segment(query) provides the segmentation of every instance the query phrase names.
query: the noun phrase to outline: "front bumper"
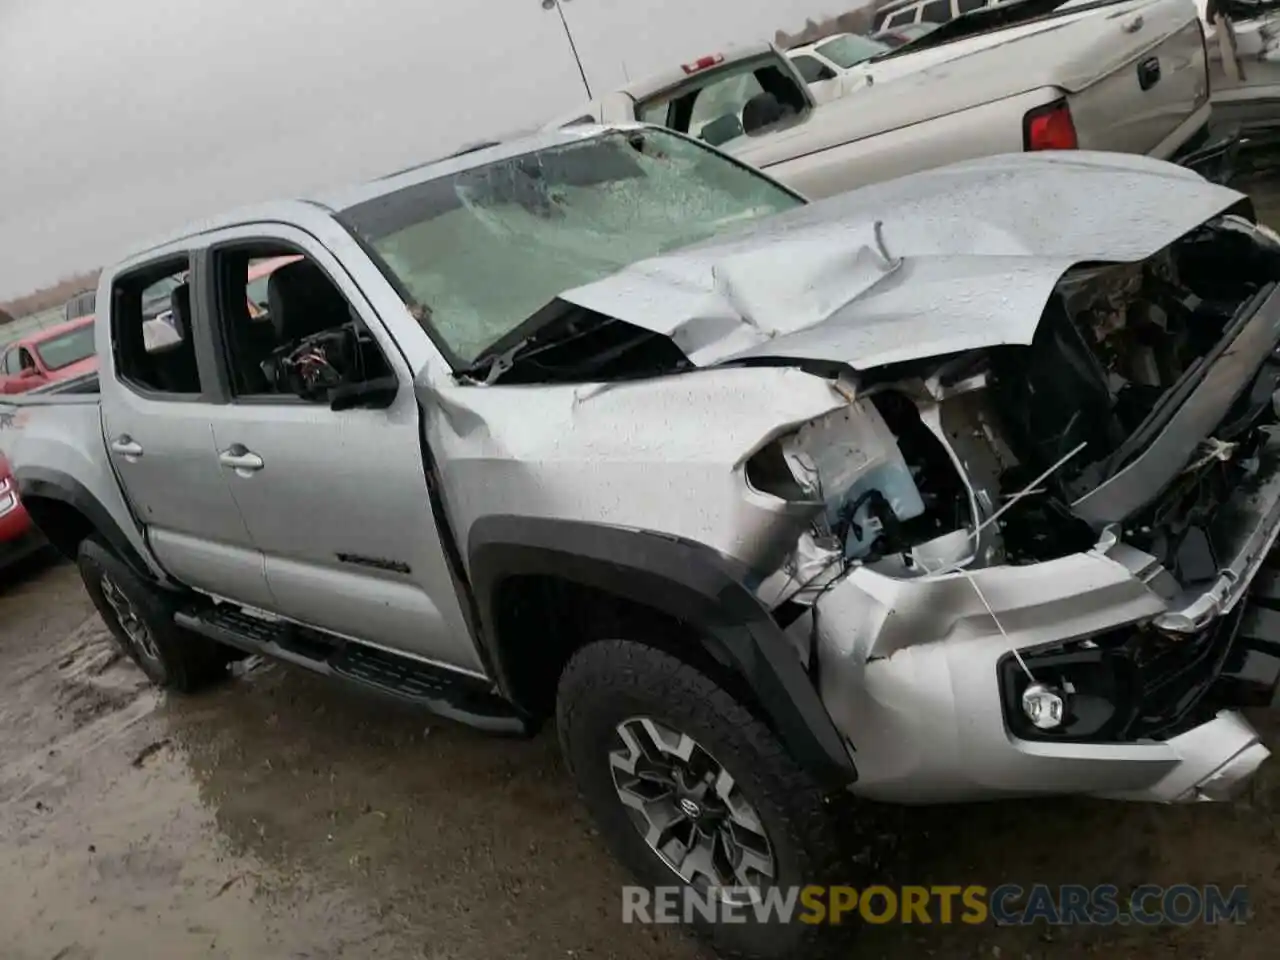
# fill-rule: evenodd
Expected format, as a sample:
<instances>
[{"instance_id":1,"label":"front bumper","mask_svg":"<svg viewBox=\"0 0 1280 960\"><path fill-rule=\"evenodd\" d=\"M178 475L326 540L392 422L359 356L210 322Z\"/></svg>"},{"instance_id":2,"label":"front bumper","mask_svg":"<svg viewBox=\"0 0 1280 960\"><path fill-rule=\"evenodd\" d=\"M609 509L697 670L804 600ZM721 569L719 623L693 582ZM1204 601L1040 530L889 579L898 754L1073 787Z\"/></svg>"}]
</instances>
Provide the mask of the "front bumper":
<instances>
[{"instance_id":1,"label":"front bumper","mask_svg":"<svg viewBox=\"0 0 1280 960\"><path fill-rule=\"evenodd\" d=\"M822 699L853 751L859 777L852 789L867 797L901 803L933 803L1045 794L1077 794L1166 802L1227 799L1240 789L1270 753L1235 706L1271 704L1280 675L1280 551L1271 552L1280 529L1280 471L1240 498L1253 512L1253 524L1236 543L1241 579L1227 597L1217 595L1213 618L1202 635L1170 633L1158 668L1150 666L1142 692L1150 718L1137 711L1126 738L1065 740L1027 737L1012 732L1005 681L1014 649L1032 666L1038 653L1084 638L1120 634L1188 609L1196 599L1170 595L1168 574L1149 556L1123 543L1107 540L1092 551L1025 567L995 567L921 580L897 580L857 567L818 600L816 625Z\"/></svg>"}]
</instances>

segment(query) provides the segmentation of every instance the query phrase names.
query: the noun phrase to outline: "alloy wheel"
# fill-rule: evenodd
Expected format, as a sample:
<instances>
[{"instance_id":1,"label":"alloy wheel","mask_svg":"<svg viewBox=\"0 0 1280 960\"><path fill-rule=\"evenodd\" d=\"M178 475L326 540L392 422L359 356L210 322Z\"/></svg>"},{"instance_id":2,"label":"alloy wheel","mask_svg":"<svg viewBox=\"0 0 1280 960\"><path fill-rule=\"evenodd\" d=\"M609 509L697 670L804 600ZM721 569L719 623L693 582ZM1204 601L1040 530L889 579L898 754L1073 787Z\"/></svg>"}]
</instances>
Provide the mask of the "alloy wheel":
<instances>
[{"instance_id":1,"label":"alloy wheel","mask_svg":"<svg viewBox=\"0 0 1280 960\"><path fill-rule=\"evenodd\" d=\"M748 902L759 899L760 891L776 880L777 862L760 819L731 774L695 739L652 719L639 716L622 721L615 731L621 746L608 755L615 789L631 820L651 849L677 876L704 895L711 894L727 902Z\"/></svg>"},{"instance_id":2,"label":"alloy wheel","mask_svg":"<svg viewBox=\"0 0 1280 960\"><path fill-rule=\"evenodd\" d=\"M154 637L132 602L107 573L100 576L100 584L104 599L112 609L119 624L136 654L155 664L160 663L160 655Z\"/></svg>"}]
</instances>

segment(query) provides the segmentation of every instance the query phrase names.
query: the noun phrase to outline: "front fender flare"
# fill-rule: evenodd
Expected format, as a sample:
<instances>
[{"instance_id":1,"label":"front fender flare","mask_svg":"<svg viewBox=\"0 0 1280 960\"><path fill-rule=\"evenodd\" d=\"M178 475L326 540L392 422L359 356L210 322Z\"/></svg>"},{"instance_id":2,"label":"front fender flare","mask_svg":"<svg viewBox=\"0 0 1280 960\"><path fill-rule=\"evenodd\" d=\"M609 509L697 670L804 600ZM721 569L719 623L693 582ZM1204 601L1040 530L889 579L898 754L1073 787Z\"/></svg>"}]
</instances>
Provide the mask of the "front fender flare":
<instances>
[{"instance_id":1,"label":"front fender flare","mask_svg":"<svg viewBox=\"0 0 1280 960\"><path fill-rule=\"evenodd\" d=\"M714 657L737 672L749 686L768 719L797 760L822 781L840 786L857 779L851 756L788 639L770 615L734 573L732 562L717 552L693 541L652 532L585 522L509 516L490 516L477 521L470 530L468 548L470 580L484 628L481 634L498 681L504 689L510 689L496 632L495 592L502 581L511 576L538 575L557 577L653 608L696 627Z\"/></svg>"}]
</instances>

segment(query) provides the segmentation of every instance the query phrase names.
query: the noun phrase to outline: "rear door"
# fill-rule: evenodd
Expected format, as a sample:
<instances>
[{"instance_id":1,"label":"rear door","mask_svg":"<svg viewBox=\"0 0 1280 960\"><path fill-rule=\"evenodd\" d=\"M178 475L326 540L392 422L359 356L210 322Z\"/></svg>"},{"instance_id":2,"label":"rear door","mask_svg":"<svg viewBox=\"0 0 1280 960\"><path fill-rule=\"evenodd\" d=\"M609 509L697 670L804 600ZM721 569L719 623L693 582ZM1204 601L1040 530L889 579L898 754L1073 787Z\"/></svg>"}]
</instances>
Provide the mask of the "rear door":
<instances>
[{"instance_id":1,"label":"rear door","mask_svg":"<svg viewBox=\"0 0 1280 960\"><path fill-rule=\"evenodd\" d=\"M261 554L255 548L218 463L209 414L220 402L207 365L201 370L196 349L202 318L187 313L176 321L177 338L165 344L146 343L142 305L158 288L187 272L191 260L184 251L125 271L113 283L108 332L98 331L98 353L106 368L101 376L102 418L108 456L136 517L143 523L151 550L169 575L190 586L246 605L269 608L271 603Z\"/></svg>"}]
</instances>

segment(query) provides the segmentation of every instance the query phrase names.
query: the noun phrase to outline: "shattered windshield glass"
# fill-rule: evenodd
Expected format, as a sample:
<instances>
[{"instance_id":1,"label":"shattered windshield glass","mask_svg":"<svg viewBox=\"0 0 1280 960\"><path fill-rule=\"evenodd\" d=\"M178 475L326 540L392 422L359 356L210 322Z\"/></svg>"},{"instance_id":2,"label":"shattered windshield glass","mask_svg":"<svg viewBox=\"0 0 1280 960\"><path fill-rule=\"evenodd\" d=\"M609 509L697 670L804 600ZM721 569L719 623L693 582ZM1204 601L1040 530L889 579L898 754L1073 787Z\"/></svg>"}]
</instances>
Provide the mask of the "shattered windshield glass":
<instances>
[{"instance_id":1,"label":"shattered windshield glass","mask_svg":"<svg viewBox=\"0 0 1280 960\"><path fill-rule=\"evenodd\" d=\"M602 278L633 262L697 242L731 227L800 205L803 201L745 167L674 134L649 129L605 133L433 179L352 207L339 216L346 226L365 241L400 288L414 314L430 324L456 364L468 365L564 291Z\"/></svg>"}]
</instances>

